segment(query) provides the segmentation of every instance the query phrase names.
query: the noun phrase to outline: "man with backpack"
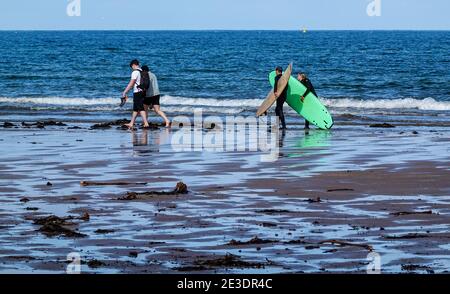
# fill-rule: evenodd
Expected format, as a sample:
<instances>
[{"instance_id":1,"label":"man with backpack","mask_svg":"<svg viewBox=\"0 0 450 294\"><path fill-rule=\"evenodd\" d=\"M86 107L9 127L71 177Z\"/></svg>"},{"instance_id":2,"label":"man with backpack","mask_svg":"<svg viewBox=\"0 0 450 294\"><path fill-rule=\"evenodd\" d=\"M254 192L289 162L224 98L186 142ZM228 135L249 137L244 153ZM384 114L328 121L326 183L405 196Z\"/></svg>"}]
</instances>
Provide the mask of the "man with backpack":
<instances>
[{"instance_id":1,"label":"man with backpack","mask_svg":"<svg viewBox=\"0 0 450 294\"><path fill-rule=\"evenodd\" d=\"M132 70L131 79L128 85L124 91L122 95L122 99L128 100L127 93L133 88L133 109L132 118L130 123L125 125L127 127L131 130L133 129L137 117L139 114L142 118L144 123L144 128L149 128L149 123L148 123L144 106L144 101L147 91L149 87L149 76L142 72L141 68L139 66L139 60L132 60L130 63L130 67Z\"/></svg>"}]
</instances>

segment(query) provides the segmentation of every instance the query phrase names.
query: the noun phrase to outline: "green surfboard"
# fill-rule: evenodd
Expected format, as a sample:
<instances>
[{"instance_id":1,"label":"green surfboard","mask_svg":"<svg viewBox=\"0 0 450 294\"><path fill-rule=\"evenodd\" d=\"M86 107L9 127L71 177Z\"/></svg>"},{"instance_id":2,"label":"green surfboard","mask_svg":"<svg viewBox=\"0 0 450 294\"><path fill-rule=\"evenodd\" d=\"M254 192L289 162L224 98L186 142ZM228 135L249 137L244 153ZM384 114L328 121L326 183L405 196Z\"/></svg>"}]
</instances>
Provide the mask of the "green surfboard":
<instances>
[{"instance_id":1,"label":"green surfboard","mask_svg":"<svg viewBox=\"0 0 450 294\"><path fill-rule=\"evenodd\" d=\"M301 101L301 97L307 90L305 86L298 81L298 80L291 76L289 80L286 103L292 108L311 123L315 125L321 129L331 129L334 123L332 118L330 114L326 108L313 93L309 93L305 98L304 103ZM269 80L272 87L273 87L275 82L276 72L274 71L269 74Z\"/></svg>"}]
</instances>

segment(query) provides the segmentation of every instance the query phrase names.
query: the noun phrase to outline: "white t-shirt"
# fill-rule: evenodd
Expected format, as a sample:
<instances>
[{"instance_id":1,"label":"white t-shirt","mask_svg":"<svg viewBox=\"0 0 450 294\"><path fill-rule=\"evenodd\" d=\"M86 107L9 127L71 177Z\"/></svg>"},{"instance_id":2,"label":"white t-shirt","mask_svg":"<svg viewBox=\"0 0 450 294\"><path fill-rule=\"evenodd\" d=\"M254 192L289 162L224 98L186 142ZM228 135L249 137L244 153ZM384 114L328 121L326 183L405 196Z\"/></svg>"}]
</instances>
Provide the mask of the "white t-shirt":
<instances>
[{"instance_id":1,"label":"white t-shirt","mask_svg":"<svg viewBox=\"0 0 450 294\"><path fill-rule=\"evenodd\" d=\"M141 78L140 69L138 70L133 70L132 74L131 75L131 79L136 81L134 86L133 89L133 93L137 93L143 91L137 86L139 86L141 82Z\"/></svg>"}]
</instances>

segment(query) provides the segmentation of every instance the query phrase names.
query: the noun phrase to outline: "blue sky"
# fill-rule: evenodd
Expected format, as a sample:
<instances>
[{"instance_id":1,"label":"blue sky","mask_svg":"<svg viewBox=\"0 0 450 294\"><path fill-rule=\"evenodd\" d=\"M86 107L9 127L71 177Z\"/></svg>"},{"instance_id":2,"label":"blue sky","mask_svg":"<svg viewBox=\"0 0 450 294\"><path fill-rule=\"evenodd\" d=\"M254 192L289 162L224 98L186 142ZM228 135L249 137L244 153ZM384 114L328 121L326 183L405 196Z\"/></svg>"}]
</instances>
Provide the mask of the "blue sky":
<instances>
[{"instance_id":1,"label":"blue sky","mask_svg":"<svg viewBox=\"0 0 450 294\"><path fill-rule=\"evenodd\" d=\"M381 16L369 17L366 12L367 5L375 0L217 0L81 0L81 17L69 17L66 13L66 7L68 3L76 0L1 0L0 5L0 29L115 29L144 29L149 30L178 29L297 29L305 27L309 29L429 29L450 30L450 0L381 0Z\"/></svg>"}]
</instances>

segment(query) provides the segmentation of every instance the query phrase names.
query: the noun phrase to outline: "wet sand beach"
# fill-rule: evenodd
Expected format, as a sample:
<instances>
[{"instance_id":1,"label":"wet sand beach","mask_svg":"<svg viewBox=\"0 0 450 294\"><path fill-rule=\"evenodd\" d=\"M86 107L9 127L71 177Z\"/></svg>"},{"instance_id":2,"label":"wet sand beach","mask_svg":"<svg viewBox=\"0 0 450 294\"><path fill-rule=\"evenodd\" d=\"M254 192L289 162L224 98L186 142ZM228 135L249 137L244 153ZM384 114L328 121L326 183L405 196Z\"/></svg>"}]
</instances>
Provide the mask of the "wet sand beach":
<instances>
[{"instance_id":1,"label":"wet sand beach","mask_svg":"<svg viewBox=\"0 0 450 294\"><path fill-rule=\"evenodd\" d=\"M0 129L0 273L64 273L68 264L67 256L71 251L81 255L82 273L320 273L335 272L366 273L370 253L380 254L382 273L442 273L450 271L450 130L445 126L403 126L399 128L372 128L367 125L337 126L331 131L311 130L307 133L298 125L277 136L279 149L275 161L267 161L267 153L254 151L209 152L205 150L195 151L176 151L171 143L177 129L168 130L161 128L131 132L105 127L92 128L89 123L22 126L18 122Z\"/></svg>"}]
</instances>

